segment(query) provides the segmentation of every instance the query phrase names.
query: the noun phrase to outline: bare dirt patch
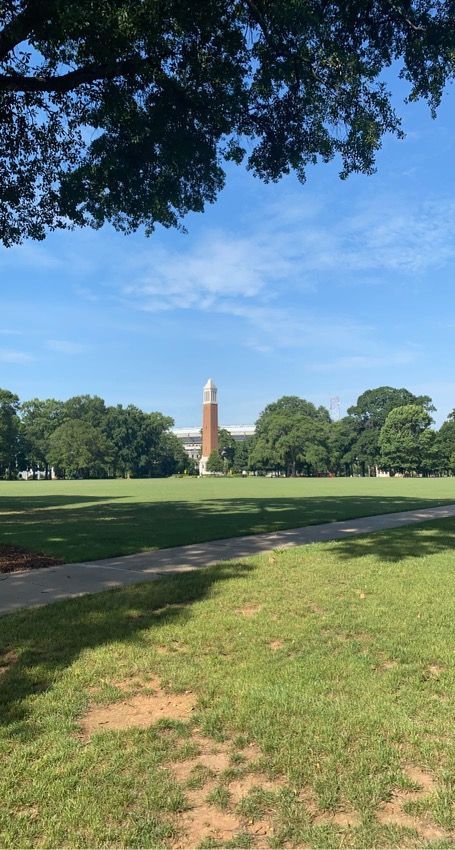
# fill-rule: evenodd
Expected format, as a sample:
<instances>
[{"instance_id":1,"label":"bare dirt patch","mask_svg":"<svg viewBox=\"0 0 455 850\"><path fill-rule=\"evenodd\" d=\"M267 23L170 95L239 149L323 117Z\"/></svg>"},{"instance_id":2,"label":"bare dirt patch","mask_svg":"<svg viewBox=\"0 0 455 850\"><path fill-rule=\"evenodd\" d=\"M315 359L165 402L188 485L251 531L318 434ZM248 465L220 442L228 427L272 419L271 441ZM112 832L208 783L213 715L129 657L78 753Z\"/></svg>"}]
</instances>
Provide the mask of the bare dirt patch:
<instances>
[{"instance_id":1,"label":"bare dirt patch","mask_svg":"<svg viewBox=\"0 0 455 850\"><path fill-rule=\"evenodd\" d=\"M232 803L237 806L253 789L259 788L265 791L275 792L285 785L284 780L278 778L272 780L263 774L255 773L243 777L239 779L231 781L228 786Z\"/></svg>"},{"instance_id":2,"label":"bare dirt patch","mask_svg":"<svg viewBox=\"0 0 455 850\"><path fill-rule=\"evenodd\" d=\"M241 750L241 754L249 761L252 762L258 761L262 756L262 751L256 743L252 742Z\"/></svg>"},{"instance_id":3,"label":"bare dirt patch","mask_svg":"<svg viewBox=\"0 0 455 850\"><path fill-rule=\"evenodd\" d=\"M199 846L203 841L214 840L221 842L231 841L235 835L249 833L253 846L261 846L264 837L274 833L271 821L264 819L245 818L238 810L239 805L255 788L275 792L285 784L284 778L271 779L256 770L256 763L263 754L255 743L236 751L229 743L217 742L194 731L191 740L198 752L197 756L181 761L172 761L171 768L175 779L184 786L188 809L179 817L176 825L180 836L173 847L188 848ZM219 788L224 788L228 795L228 805L218 806L211 795ZM241 768L234 769L234 755L242 756ZM227 773L228 769L237 771L233 776Z\"/></svg>"},{"instance_id":4,"label":"bare dirt patch","mask_svg":"<svg viewBox=\"0 0 455 850\"><path fill-rule=\"evenodd\" d=\"M173 772L177 780L183 784L187 783L198 767L202 767L208 769L207 778L210 776L218 776L230 766L230 754L228 746L222 743L217 743L198 734L194 734L191 739L192 743L197 747L198 754L193 757L173 764Z\"/></svg>"},{"instance_id":5,"label":"bare dirt patch","mask_svg":"<svg viewBox=\"0 0 455 850\"><path fill-rule=\"evenodd\" d=\"M23 806L15 809L15 816L21 818L25 818L31 820L33 820L37 818L39 814L39 809L35 804L30 806Z\"/></svg>"},{"instance_id":6,"label":"bare dirt patch","mask_svg":"<svg viewBox=\"0 0 455 850\"><path fill-rule=\"evenodd\" d=\"M378 663L374 669L378 672L386 672L390 670L398 668L398 663L396 660L388 658L384 655L381 655Z\"/></svg>"},{"instance_id":7,"label":"bare dirt patch","mask_svg":"<svg viewBox=\"0 0 455 850\"><path fill-rule=\"evenodd\" d=\"M276 651L283 648L285 643L281 640L274 640L276 641L272 641L268 644L269 648L273 651Z\"/></svg>"},{"instance_id":8,"label":"bare dirt patch","mask_svg":"<svg viewBox=\"0 0 455 850\"><path fill-rule=\"evenodd\" d=\"M407 764L404 768L404 772L411 782L420 787L417 791L407 792L409 796L415 799L425 796L431 793L435 790L436 784L434 778L431 773L415 765Z\"/></svg>"},{"instance_id":9,"label":"bare dirt patch","mask_svg":"<svg viewBox=\"0 0 455 850\"><path fill-rule=\"evenodd\" d=\"M62 564L62 560L46 554L25 549L24 548L10 545L0 545L0 573L8 573L25 570L42 568Z\"/></svg>"},{"instance_id":10,"label":"bare dirt patch","mask_svg":"<svg viewBox=\"0 0 455 850\"><path fill-rule=\"evenodd\" d=\"M430 678L439 678L444 669L441 665L435 664L431 664L427 669L427 673Z\"/></svg>"},{"instance_id":11,"label":"bare dirt patch","mask_svg":"<svg viewBox=\"0 0 455 850\"><path fill-rule=\"evenodd\" d=\"M155 651L160 655L171 655L177 653L186 654L189 650L188 646L178 641L173 641L167 645L159 645L155 646Z\"/></svg>"},{"instance_id":12,"label":"bare dirt patch","mask_svg":"<svg viewBox=\"0 0 455 850\"><path fill-rule=\"evenodd\" d=\"M191 792L189 796L190 810L182 814L179 825L185 836L185 842L179 841L173 847L184 847L193 848L199 846L203 837L213 839L217 841L229 841L241 828L241 824L237 816L231 812L223 811L212 805L204 802L206 791L202 792Z\"/></svg>"},{"instance_id":13,"label":"bare dirt patch","mask_svg":"<svg viewBox=\"0 0 455 850\"><path fill-rule=\"evenodd\" d=\"M118 730L133 727L145 728L164 718L184 720L189 718L196 705L196 698L192 693L172 694L165 692L157 679L153 679L146 683L146 688L152 688L154 693L148 694L140 693L123 700L106 706L98 705L92 705L86 714L81 720L80 725L83 737L87 739L97 732L107 730ZM127 683L119 683L118 688Z\"/></svg>"},{"instance_id":14,"label":"bare dirt patch","mask_svg":"<svg viewBox=\"0 0 455 850\"><path fill-rule=\"evenodd\" d=\"M17 653L11 650L12 651L8 651L2 655L0 655L0 677L6 674L17 662L19 657Z\"/></svg>"},{"instance_id":15,"label":"bare dirt patch","mask_svg":"<svg viewBox=\"0 0 455 850\"><path fill-rule=\"evenodd\" d=\"M435 780L431 773L417 766L408 764L403 769L406 776L414 785L418 786L418 790L397 790L393 792L392 798L381 807L377 814L378 821L385 825L397 826L414 830L424 839L428 841L436 841L447 837L446 832L431 821L430 817L426 812L420 816L411 815L404 811L404 805L410 801L417 801L424 798L435 792L436 786Z\"/></svg>"},{"instance_id":16,"label":"bare dirt patch","mask_svg":"<svg viewBox=\"0 0 455 850\"><path fill-rule=\"evenodd\" d=\"M261 605L249 605L239 608L235 609L237 614L240 614L246 617L253 617L261 611L262 607Z\"/></svg>"},{"instance_id":17,"label":"bare dirt patch","mask_svg":"<svg viewBox=\"0 0 455 850\"><path fill-rule=\"evenodd\" d=\"M321 825L331 825L342 828L354 828L359 826L361 821L356 811L348 808L332 812L327 812L319 814L314 818L313 823L316 826Z\"/></svg>"},{"instance_id":18,"label":"bare dirt patch","mask_svg":"<svg viewBox=\"0 0 455 850\"><path fill-rule=\"evenodd\" d=\"M308 606L311 612L320 615L324 615L325 613L324 609L322 607L315 603L311 602Z\"/></svg>"}]
</instances>

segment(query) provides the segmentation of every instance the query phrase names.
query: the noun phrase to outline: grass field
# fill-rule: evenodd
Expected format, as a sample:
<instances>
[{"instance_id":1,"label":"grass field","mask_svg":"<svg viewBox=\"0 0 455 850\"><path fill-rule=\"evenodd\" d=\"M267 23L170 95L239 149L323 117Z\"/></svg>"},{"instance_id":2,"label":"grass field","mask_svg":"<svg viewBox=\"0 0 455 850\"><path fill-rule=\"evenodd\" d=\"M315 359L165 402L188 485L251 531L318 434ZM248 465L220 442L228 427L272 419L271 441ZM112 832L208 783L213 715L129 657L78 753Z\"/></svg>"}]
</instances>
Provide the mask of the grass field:
<instances>
[{"instance_id":1,"label":"grass field","mask_svg":"<svg viewBox=\"0 0 455 850\"><path fill-rule=\"evenodd\" d=\"M447 520L364 537L282 551L149 584L70 601L0 619L0 843L1 847L298 847L455 847L455 748L455 521ZM399 483L397 499L412 492ZM441 499L448 482L433 487Z\"/></svg>"},{"instance_id":2,"label":"grass field","mask_svg":"<svg viewBox=\"0 0 455 850\"><path fill-rule=\"evenodd\" d=\"M281 479L250 478L244 479L183 479L47 482L0 482L0 543L20 545L60 557L67 561L90 560L156 548L305 525L455 502L455 479Z\"/></svg>"}]
</instances>

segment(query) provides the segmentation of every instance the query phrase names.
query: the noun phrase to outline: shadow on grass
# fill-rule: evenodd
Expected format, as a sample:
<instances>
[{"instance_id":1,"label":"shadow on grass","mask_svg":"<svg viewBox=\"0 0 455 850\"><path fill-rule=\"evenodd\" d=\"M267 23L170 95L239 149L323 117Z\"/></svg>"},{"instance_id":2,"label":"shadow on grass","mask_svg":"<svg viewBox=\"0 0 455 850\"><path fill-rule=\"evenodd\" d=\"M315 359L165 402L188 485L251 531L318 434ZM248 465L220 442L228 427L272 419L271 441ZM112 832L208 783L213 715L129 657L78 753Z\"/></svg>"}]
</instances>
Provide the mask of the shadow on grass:
<instances>
[{"instance_id":1,"label":"shadow on grass","mask_svg":"<svg viewBox=\"0 0 455 850\"><path fill-rule=\"evenodd\" d=\"M347 560L369 556L373 556L384 562L399 562L407 558L423 558L455 549L455 517L447 519L441 519L436 521L394 529L356 537L347 538L337 542L337 557ZM453 570L453 565L449 563L448 567Z\"/></svg>"},{"instance_id":2,"label":"shadow on grass","mask_svg":"<svg viewBox=\"0 0 455 850\"><path fill-rule=\"evenodd\" d=\"M225 498L190 501L123 502L109 497L96 499L76 496L61 497L62 502L92 502L60 510L53 496L41 497L39 508L31 499L31 509L21 514L3 514L0 529L0 542L17 544L63 558L67 562L84 561L129 554L153 548L162 548L271 531L276 531L327 522L443 505L448 503L447 499L402 497L398 496L338 496L304 497ZM55 506L55 510L41 510Z\"/></svg>"},{"instance_id":3,"label":"shadow on grass","mask_svg":"<svg viewBox=\"0 0 455 850\"><path fill-rule=\"evenodd\" d=\"M87 596L4 617L0 622L0 727L7 727L9 734L27 740L40 732L29 720L32 696L46 691L59 680L65 669L73 663L83 651L118 642L134 643L142 640L143 633L178 620L185 624L191 616L191 605L209 595L218 583L233 579L240 580L255 568L251 563L235 562L181 576L173 576L154 582Z\"/></svg>"},{"instance_id":4,"label":"shadow on grass","mask_svg":"<svg viewBox=\"0 0 455 850\"><path fill-rule=\"evenodd\" d=\"M31 491L26 494L16 494L6 497L0 497L0 513L14 512L14 513L26 511L31 512L46 509L63 507L67 505L71 505L88 503L109 502L122 497L109 495L104 496L74 495L62 495L54 494L45 496L39 495Z\"/></svg>"}]
</instances>

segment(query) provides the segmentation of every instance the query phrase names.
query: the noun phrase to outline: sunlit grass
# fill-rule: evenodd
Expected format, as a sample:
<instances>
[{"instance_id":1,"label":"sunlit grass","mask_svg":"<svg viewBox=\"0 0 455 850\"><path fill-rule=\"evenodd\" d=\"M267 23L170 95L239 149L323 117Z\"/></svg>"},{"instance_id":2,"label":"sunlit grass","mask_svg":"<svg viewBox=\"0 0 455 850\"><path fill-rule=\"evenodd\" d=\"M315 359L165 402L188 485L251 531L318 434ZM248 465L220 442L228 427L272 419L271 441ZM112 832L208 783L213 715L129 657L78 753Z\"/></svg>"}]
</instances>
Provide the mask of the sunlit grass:
<instances>
[{"instance_id":1,"label":"sunlit grass","mask_svg":"<svg viewBox=\"0 0 455 850\"><path fill-rule=\"evenodd\" d=\"M261 771L281 781L277 793L255 790L242 805L249 818L270 817L274 827L265 844L279 846L350 847L435 846L454 847L455 729L455 548L455 521L450 520L338 542L282 551L153 583L66 602L0 619L0 665L6 667L0 682L0 847L167 847L178 839L180 817L186 806L186 789L174 781L168 766L171 756L190 757L192 729L239 747L253 741L261 750ZM161 722L155 727L96 734L89 742L78 738L78 721L91 702L110 703L125 697L114 684L131 676L144 682L156 675L169 691L191 691L198 699L195 716L184 722ZM395 790L413 788L404 769L410 763L433 774L436 789L428 797L406 803L407 816L416 817L416 830L379 823L378 812ZM438 840L426 840L417 828L420 818L426 818L444 833ZM230 806L225 779L212 794L221 812ZM355 814L356 826L338 826L332 816L343 809ZM304 801L310 794L324 818L316 820ZM230 770L242 772L243 760L237 753Z\"/></svg>"},{"instance_id":2,"label":"sunlit grass","mask_svg":"<svg viewBox=\"0 0 455 850\"><path fill-rule=\"evenodd\" d=\"M455 502L455 479L293 479L239 478L233 479L182 479L50 482L0 482L0 542L25 546L69 561L90 560L144 550L325 522Z\"/></svg>"}]
</instances>

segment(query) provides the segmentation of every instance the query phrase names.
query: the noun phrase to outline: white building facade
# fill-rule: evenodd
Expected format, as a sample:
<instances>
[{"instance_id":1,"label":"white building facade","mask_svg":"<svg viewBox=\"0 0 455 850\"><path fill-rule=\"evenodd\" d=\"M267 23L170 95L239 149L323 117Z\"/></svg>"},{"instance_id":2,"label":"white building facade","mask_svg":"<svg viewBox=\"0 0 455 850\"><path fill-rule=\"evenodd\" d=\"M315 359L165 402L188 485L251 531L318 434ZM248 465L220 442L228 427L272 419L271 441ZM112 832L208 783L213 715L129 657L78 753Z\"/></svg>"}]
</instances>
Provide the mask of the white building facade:
<instances>
[{"instance_id":1,"label":"white building facade","mask_svg":"<svg viewBox=\"0 0 455 850\"><path fill-rule=\"evenodd\" d=\"M175 428L171 430L181 442L188 455L195 461L199 461L201 457L202 447L202 431L201 426L195 426L186 428ZM227 425L221 424L219 428L229 432L235 441L241 442L255 433L255 425Z\"/></svg>"}]
</instances>

